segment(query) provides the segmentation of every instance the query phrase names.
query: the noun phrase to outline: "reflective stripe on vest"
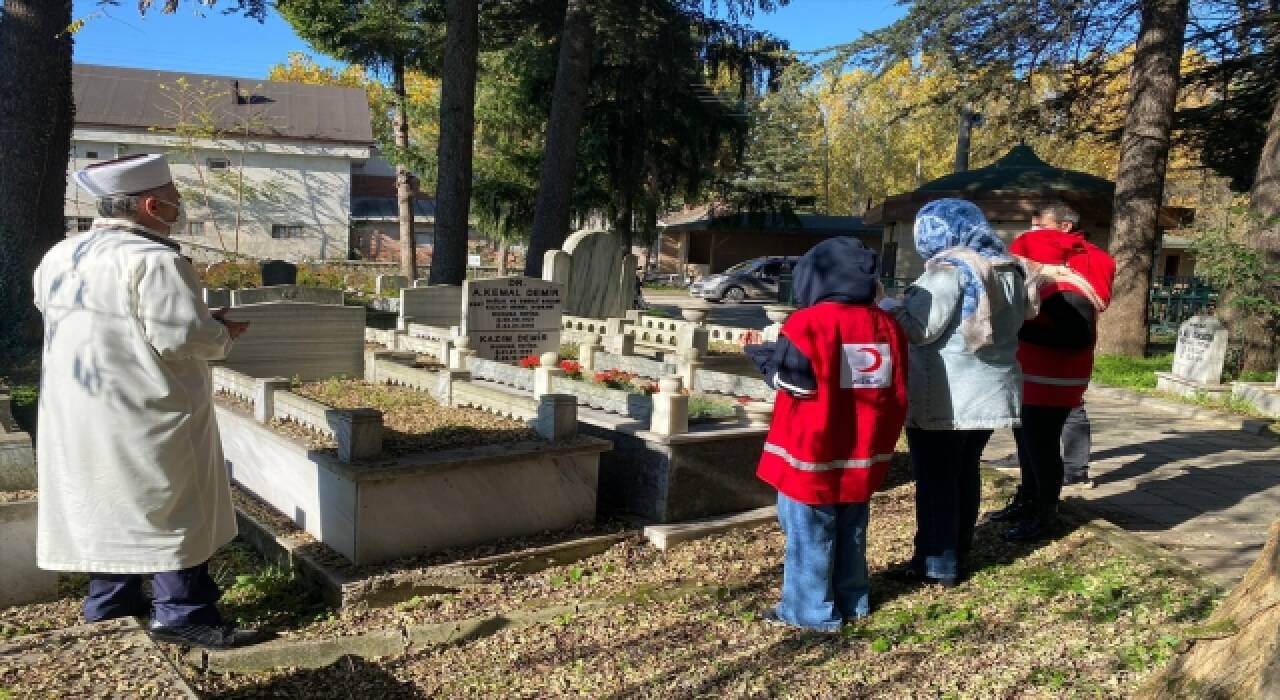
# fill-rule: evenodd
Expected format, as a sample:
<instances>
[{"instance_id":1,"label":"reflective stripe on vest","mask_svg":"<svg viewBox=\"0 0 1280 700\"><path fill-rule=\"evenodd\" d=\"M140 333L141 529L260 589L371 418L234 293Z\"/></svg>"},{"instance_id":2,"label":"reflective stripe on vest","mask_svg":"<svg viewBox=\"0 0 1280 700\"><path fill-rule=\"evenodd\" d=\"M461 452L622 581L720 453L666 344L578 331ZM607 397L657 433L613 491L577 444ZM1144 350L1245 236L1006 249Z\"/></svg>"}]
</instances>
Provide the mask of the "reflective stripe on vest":
<instances>
[{"instance_id":1,"label":"reflective stripe on vest","mask_svg":"<svg viewBox=\"0 0 1280 700\"><path fill-rule=\"evenodd\" d=\"M888 460L892 457L892 453L879 455L869 458L844 459L825 462L810 462L799 459L793 456L780 446L772 443L766 443L763 450L782 459L792 468L804 471L824 471L853 468L865 469Z\"/></svg>"},{"instance_id":2,"label":"reflective stripe on vest","mask_svg":"<svg viewBox=\"0 0 1280 700\"><path fill-rule=\"evenodd\" d=\"M1029 382L1057 386L1086 386L1091 382L1090 378L1069 378L1051 377L1035 375L1024 375L1024 379Z\"/></svg>"}]
</instances>

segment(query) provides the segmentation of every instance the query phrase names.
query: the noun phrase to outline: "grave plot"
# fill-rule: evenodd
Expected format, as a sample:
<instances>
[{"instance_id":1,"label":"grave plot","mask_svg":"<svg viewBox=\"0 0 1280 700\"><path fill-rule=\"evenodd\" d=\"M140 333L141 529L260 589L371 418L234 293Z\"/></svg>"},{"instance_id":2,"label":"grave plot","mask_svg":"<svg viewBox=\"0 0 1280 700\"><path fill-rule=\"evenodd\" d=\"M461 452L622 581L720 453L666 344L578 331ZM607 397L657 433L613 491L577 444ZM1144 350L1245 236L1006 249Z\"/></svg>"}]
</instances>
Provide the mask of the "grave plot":
<instances>
[{"instance_id":1,"label":"grave plot","mask_svg":"<svg viewBox=\"0 0 1280 700\"><path fill-rule=\"evenodd\" d=\"M37 483L35 457L30 436L20 430L10 411L11 398L7 388L0 386L0 563L0 607L50 599L57 595L58 573L39 569L36 564Z\"/></svg>"},{"instance_id":2,"label":"grave plot","mask_svg":"<svg viewBox=\"0 0 1280 700\"><path fill-rule=\"evenodd\" d=\"M218 414L224 450L234 481L354 564L377 562L452 547L479 544L506 537L569 528L594 519L599 454L609 448L604 441L576 435L572 413L557 415L555 406L532 406L533 431L525 421L511 421L437 402L419 391L333 379L294 386L287 380L254 378L224 367L214 369L215 388L221 396ZM438 374L412 367L411 357L398 367L417 374L424 387Z\"/></svg>"}]
</instances>

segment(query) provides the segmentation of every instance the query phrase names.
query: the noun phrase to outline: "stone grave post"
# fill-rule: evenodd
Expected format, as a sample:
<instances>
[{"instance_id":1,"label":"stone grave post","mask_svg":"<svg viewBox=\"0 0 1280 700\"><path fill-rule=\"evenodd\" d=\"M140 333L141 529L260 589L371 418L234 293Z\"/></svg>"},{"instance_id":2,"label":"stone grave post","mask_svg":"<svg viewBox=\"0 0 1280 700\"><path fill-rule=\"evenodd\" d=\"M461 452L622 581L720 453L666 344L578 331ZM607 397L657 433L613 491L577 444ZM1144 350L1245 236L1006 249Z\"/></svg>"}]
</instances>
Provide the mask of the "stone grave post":
<instances>
[{"instance_id":1,"label":"stone grave post","mask_svg":"<svg viewBox=\"0 0 1280 700\"><path fill-rule=\"evenodd\" d=\"M529 356L559 351L562 320L562 287L557 283L534 278L508 277L465 281L461 296L462 320L457 342L460 346L464 337L469 339L469 347L477 357L507 363L515 363Z\"/></svg>"},{"instance_id":2,"label":"stone grave post","mask_svg":"<svg viewBox=\"0 0 1280 700\"><path fill-rule=\"evenodd\" d=\"M690 347L680 352L678 361L679 373L684 384L687 387L692 391L696 388L696 373L702 367L704 363L700 361L701 351L694 347Z\"/></svg>"},{"instance_id":3,"label":"stone grave post","mask_svg":"<svg viewBox=\"0 0 1280 700\"><path fill-rule=\"evenodd\" d=\"M534 384L534 397L540 397L554 393L554 377L565 377L565 371L559 367L559 355L554 352L544 352L539 357L540 365L535 369Z\"/></svg>"},{"instance_id":4,"label":"stone grave post","mask_svg":"<svg viewBox=\"0 0 1280 700\"><path fill-rule=\"evenodd\" d=\"M476 354L470 347L470 338L466 336L459 336L454 340L453 347L449 355L448 368L452 370L466 371L468 370L466 359Z\"/></svg>"},{"instance_id":5,"label":"stone grave post","mask_svg":"<svg viewBox=\"0 0 1280 700\"><path fill-rule=\"evenodd\" d=\"M601 336L590 332L579 346L579 363L583 372L591 372L595 371L595 354L604 350L601 343Z\"/></svg>"},{"instance_id":6,"label":"stone grave post","mask_svg":"<svg viewBox=\"0 0 1280 700\"><path fill-rule=\"evenodd\" d=\"M274 400L276 391L287 391L291 385L290 379L281 377L257 379L255 383L254 398L254 416L257 421L265 424L270 422L275 417Z\"/></svg>"},{"instance_id":7,"label":"stone grave post","mask_svg":"<svg viewBox=\"0 0 1280 700\"><path fill-rule=\"evenodd\" d=\"M652 395L653 408L651 414L650 431L657 434L669 436L688 432L688 417L689 397L682 393L682 382L679 376L670 376L659 379L659 392Z\"/></svg>"},{"instance_id":8,"label":"stone grave post","mask_svg":"<svg viewBox=\"0 0 1280 700\"><path fill-rule=\"evenodd\" d=\"M1229 388L1222 385L1221 380L1228 344L1228 330L1217 318L1197 315L1180 325L1171 373L1157 372L1157 389L1187 396L1202 394L1220 395L1229 393Z\"/></svg>"},{"instance_id":9,"label":"stone grave post","mask_svg":"<svg viewBox=\"0 0 1280 700\"><path fill-rule=\"evenodd\" d=\"M533 428L538 435L549 441L557 442L574 438L577 434L577 405L575 396L564 394L545 394L538 397L537 416L533 423Z\"/></svg>"},{"instance_id":10,"label":"stone grave post","mask_svg":"<svg viewBox=\"0 0 1280 700\"><path fill-rule=\"evenodd\" d=\"M786 320L795 310L793 307L782 305L766 305L764 308L766 315L771 324L762 331L762 341L766 343L777 342L782 326Z\"/></svg>"}]
</instances>

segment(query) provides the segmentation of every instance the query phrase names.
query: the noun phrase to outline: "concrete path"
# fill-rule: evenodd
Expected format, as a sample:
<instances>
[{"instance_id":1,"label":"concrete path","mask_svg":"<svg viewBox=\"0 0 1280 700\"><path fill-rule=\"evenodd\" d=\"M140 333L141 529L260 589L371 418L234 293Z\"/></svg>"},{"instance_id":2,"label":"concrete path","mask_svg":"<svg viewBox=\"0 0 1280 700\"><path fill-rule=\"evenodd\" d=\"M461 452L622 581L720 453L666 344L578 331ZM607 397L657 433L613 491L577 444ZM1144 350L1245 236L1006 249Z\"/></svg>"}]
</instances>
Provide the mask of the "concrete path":
<instances>
[{"instance_id":1,"label":"concrete path","mask_svg":"<svg viewBox=\"0 0 1280 700\"><path fill-rule=\"evenodd\" d=\"M1064 490L1064 496L1120 527L1156 543L1202 568L1211 579L1228 587L1238 582L1261 550L1271 524L1280 516L1280 440L1242 432L1236 423L1183 417L1174 413L1091 392L1086 404L1094 433L1090 474L1097 487L1090 489L1074 487ZM994 435L983 457L998 466L1015 452L1012 433L1002 430ZM1016 475L1016 459L1010 462Z\"/></svg>"}]
</instances>

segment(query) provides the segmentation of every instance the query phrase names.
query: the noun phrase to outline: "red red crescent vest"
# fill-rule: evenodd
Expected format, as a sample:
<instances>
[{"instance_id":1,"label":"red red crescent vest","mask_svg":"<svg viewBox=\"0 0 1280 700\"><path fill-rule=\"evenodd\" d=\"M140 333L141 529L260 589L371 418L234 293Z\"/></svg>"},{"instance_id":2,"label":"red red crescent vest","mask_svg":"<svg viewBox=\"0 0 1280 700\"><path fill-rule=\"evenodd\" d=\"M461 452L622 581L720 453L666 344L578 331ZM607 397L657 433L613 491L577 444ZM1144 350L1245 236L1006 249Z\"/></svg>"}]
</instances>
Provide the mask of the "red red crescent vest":
<instances>
[{"instance_id":1,"label":"red red crescent vest","mask_svg":"<svg viewBox=\"0 0 1280 700\"><path fill-rule=\"evenodd\" d=\"M1017 356L1024 375L1024 405L1076 407L1081 405L1090 380L1094 361L1094 348L1064 349L1020 342ZM1066 265L1084 276L1097 294L1109 303L1115 264L1108 254L1079 235L1074 235L1051 229L1037 229L1020 235L1010 246L1010 253L1038 262L1053 265ZM1053 281L1040 286L1039 295L1042 302L1054 294L1071 291L1089 296L1065 281Z\"/></svg>"},{"instance_id":2,"label":"red red crescent vest","mask_svg":"<svg viewBox=\"0 0 1280 700\"><path fill-rule=\"evenodd\" d=\"M826 302L793 313L783 326L781 333L809 359L817 379L817 393L811 397L797 398L778 390L771 426L756 475L793 500L812 505L867 502L882 483L906 417L907 343L895 320L877 307Z\"/></svg>"}]
</instances>

